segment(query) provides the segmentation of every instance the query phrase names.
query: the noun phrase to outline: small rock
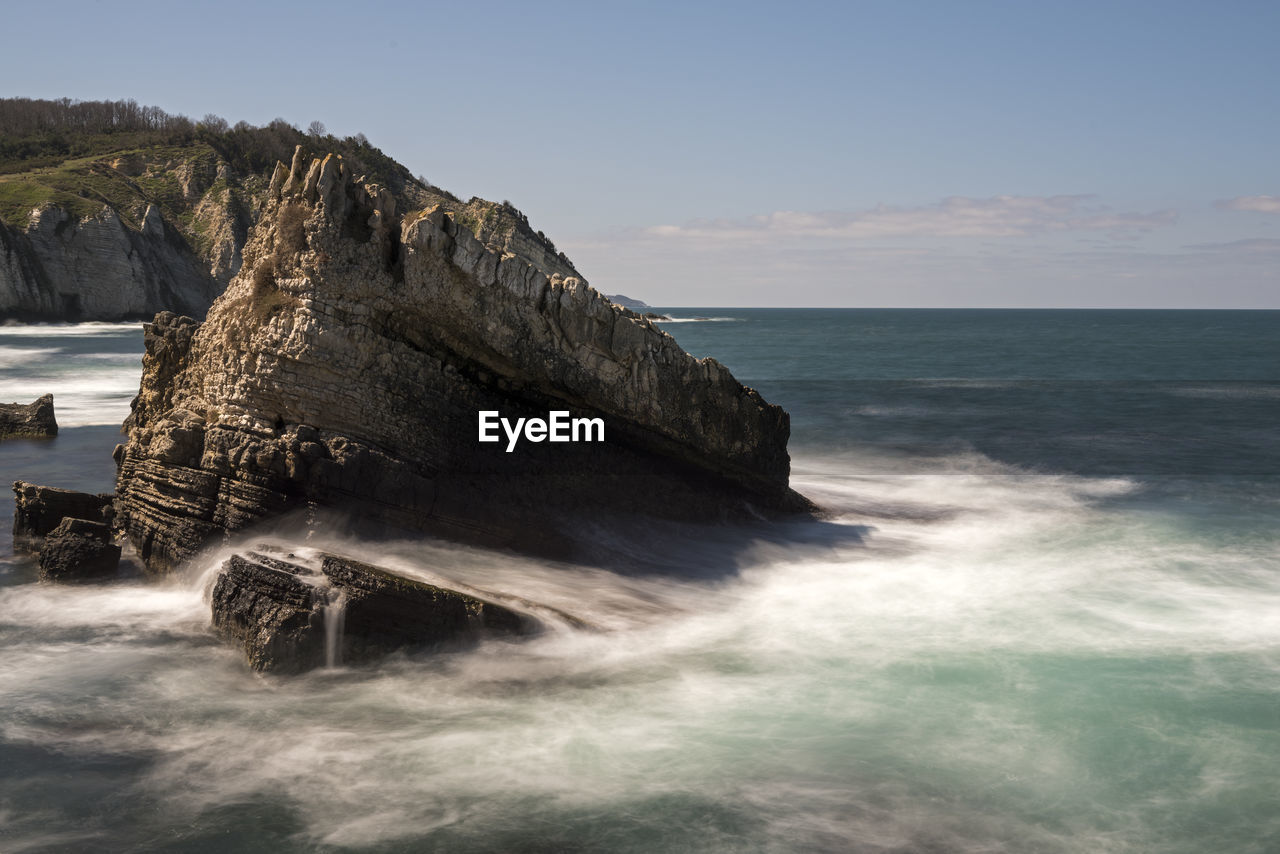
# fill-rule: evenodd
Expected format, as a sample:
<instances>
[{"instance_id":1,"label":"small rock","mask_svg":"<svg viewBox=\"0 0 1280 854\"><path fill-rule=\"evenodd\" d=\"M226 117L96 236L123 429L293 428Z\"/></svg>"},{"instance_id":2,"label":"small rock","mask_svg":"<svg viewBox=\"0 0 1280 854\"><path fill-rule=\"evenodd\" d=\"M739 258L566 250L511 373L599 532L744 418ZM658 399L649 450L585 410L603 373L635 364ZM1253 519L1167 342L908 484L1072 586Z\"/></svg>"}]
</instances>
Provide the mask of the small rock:
<instances>
[{"instance_id":1,"label":"small rock","mask_svg":"<svg viewBox=\"0 0 1280 854\"><path fill-rule=\"evenodd\" d=\"M58 427L55 417L52 394L46 394L30 404L0 404L0 440L16 438L51 438L57 435Z\"/></svg>"},{"instance_id":2,"label":"small rock","mask_svg":"<svg viewBox=\"0 0 1280 854\"><path fill-rule=\"evenodd\" d=\"M110 529L106 524L83 519L65 518L45 539L39 555L40 579L46 581L68 582L99 579L117 574L122 549L111 542Z\"/></svg>"},{"instance_id":3,"label":"small rock","mask_svg":"<svg viewBox=\"0 0 1280 854\"><path fill-rule=\"evenodd\" d=\"M212 617L215 630L223 637L243 645L251 667L261 672L297 673L324 666L369 662L396 650L467 643L484 634L525 634L535 630L537 622L499 605L451 590L416 581L373 566L325 553L316 561L286 560L252 551L234 555L225 563L212 591Z\"/></svg>"},{"instance_id":4,"label":"small rock","mask_svg":"<svg viewBox=\"0 0 1280 854\"><path fill-rule=\"evenodd\" d=\"M111 522L114 494L91 494L17 481L13 485L15 500L13 532L15 550L39 551L41 538L48 536L66 517L107 523Z\"/></svg>"}]
</instances>

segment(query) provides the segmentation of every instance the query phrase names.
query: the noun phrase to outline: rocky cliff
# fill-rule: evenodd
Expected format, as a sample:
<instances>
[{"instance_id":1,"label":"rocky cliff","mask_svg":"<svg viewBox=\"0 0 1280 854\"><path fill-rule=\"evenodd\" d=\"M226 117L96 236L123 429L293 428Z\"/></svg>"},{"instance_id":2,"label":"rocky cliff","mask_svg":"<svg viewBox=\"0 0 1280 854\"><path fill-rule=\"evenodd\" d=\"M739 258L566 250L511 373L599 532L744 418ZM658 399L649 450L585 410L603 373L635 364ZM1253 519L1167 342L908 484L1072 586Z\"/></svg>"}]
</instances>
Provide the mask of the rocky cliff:
<instances>
[{"instance_id":1,"label":"rocky cliff","mask_svg":"<svg viewBox=\"0 0 1280 854\"><path fill-rule=\"evenodd\" d=\"M274 156L264 162L261 154L300 132L273 124L271 128L218 133L208 131L179 145L161 144L58 160L0 161L0 319L80 321L148 318L164 310L201 318L240 268L245 240L266 205ZM512 206L473 198L465 203L417 179L372 146L347 139L348 160L364 160L403 210L441 205L452 212L485 242L504 246L563 276L577 275L569 260L529 227L527 219Z\"/></svg>"},{"instance_id":2,"label":"rocky cliff","mask_svg":"<svg viewBox=\"0 0 1280 854\"><path fill-rule=\"evenodd\" d=\"M148 315L167 308L201 316L222 287L214 274L166 222L156 206L149 206L143 214L141 229L128 227L113 208L105 207L95 216L78 219L64 208L48 207L33 211L27 229L19 231L0 224L0 315L37 320L117 320Z\"/></svg>"},{"instance_id":3,"label":"rocky cliff","mask_svg":"<svg viewBox=\"0 0 1280 854\"><path fill-rule=\"evenodd\" d=\"M161 148L69 160L59 166L0 176L0 316L32 320L113 320L150 316L163 309L201 316L240 267L240 251L259 205L254 204L253 176L238 173L206 145L182 148Z\"/></svg>"},{"instance_id":4,"label":"rocky cliff","mask_svg":"<svg viewBox=\"0 0 1280 854\"><path fill-rule=\"evenodd\" d=\"M270 183L264 214L243 250L244 265L202 323L165 314L148 326L143 384L128 423L128 442L117 449L119 509L125 529L150 570L170 570L209 540L303 504L340 508L354 516L471 541L569 554L583 520L638 513L680 519L716 519L804 509L808 504L788 488L788 417L711 359L694 359L649 321L610 302L579 278L561 274L568 262L540 239L529 252L527 225L487 229L465 210L441 204L401 213L390 190L355 179L341 156L309 159L298 149L290 166L278 165ZM604 421L605 442L525 443L514 451L477 441L477 412L496 409L512 421L557 410Z\"/></svg>"}]
</instances>

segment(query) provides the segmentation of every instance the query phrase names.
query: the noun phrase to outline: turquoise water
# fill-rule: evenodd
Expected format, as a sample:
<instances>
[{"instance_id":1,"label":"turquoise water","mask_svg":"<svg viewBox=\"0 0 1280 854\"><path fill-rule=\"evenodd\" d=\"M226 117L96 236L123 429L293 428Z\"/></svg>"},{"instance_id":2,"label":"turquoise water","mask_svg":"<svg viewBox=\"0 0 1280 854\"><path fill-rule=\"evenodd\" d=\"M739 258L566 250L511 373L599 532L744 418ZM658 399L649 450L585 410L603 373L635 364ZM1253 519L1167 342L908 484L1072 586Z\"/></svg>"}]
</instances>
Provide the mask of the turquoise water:
<instances>
[{"instance_id":1,"label":"turquoise water","mask_svg":"<svg viewBox=\"0 0 1280 854\"><path fill-rule=\"evenodd\" d=\"M428 578L448 578L548 602L597 623L602 632L553 631L526 644L493 643L467 655L393 659L374 669L325 671L289 681L257 677L210 635L204 591L218 554L165 585L127 579L107 587L57 588L33 584L30 564L0 557L0 851L721 851L1258 853L1280 850L1280 535L1280 313L671 309L677 317L731 317L665 325L692 353L714 356L793 415L793 484L830 511L824 522L752 528L650 527L641 541L604 546L646 549L660 572L627 576L435 543L363 543L311 530L309 545L340 549ZM95 489L109 488L114 429L94 425L96 406L126 410L137 379L117 373L142 350L137 331L5 329L0 337L0 398L35 397L27 388L97 395L54 443L0 444L0 475ZM307 530L274 532L294 544Z\"/></svg>"}]
</instances>

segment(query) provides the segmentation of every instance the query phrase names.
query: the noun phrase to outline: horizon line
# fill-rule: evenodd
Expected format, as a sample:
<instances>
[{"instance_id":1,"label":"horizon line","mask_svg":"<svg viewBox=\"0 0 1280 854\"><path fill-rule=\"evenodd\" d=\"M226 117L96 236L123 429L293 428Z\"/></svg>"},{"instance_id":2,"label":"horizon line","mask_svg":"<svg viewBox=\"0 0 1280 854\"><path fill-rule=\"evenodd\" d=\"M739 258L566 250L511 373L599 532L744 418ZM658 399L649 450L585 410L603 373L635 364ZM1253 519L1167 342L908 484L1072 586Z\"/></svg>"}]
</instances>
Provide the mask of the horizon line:
<instances>
[{"instance_id":1,"label":"horizon line","mask_svg":"<svg viewBox=\"0 0 1280 854\"><path fill-rule=\"evenodd\" d=\"M788 309L833 310L918 310L925 311L948 310L1025 311L1247 311L1280 312L1280 307L1213 307L1127 306L1123 307L1107 306L870 306L848 305L736 305L645 303L650 308L691 309Z\"/></svg>"}]
</instances>

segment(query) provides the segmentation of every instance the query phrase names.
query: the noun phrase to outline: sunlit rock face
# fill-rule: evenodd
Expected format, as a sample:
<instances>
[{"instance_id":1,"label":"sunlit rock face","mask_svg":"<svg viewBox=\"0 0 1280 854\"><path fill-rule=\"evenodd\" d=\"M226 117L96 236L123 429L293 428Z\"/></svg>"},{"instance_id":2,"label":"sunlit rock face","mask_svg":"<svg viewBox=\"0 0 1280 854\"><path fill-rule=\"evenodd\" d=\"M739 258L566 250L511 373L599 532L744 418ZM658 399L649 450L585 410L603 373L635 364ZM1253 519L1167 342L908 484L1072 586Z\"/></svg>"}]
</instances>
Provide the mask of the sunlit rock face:
<instances>
[{"instance_id":1,"label":"sunlit rock face","mask_svg":"<svg viewBox=\"0 0 1280 854\"><path fill-rule=\"evenodd\" d=\"M10 404L0 403L0 440L8 438L51 438L57 435L58 429L53 402L53 394L45 394L30 404L25 405L17 403Z\"/></svg>"},{"instance_id":2,"label":"sunlit rock face","mask_svg":"<svg viewBox=\"0 0 1280 854\"><path fill-rule=\"evenodd\" d=\"M149 569L170 570L211 539L301 505L337 508L355 517L473 542L569 555L581 527L615 515L641 514L674 519L750 518L810 508L788 485L788 414L737 382L722 364L690 356L650 321L613 304L583 281L539 267L540 254L507 244L486 245L452 214L439 207L401 214L388 190L353 179L340 157L307 160L299 150L290 167L277 166L264 216L244 249L244 266L201 325L166 313L148 327L143 381L117 459L122 522ZM604 442L523 442L517 450L477 441L477 413L497 410L508 419L544 417L553 410L604 421Z\"/></svg>"}]
</instances>

